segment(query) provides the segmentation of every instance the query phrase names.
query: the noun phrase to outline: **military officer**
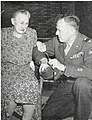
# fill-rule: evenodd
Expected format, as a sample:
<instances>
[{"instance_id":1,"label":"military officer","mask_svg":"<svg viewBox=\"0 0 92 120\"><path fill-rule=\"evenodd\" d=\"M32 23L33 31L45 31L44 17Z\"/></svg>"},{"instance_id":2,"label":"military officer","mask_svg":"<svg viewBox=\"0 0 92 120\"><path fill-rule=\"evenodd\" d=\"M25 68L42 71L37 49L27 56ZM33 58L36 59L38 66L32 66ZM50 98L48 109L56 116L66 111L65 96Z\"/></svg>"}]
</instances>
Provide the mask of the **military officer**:
<instances>
[{"instance_id":1,"label":"military officer","mask_svg":"<svg viewBox=\"0 0 92 120\"><path fill-rule=\"evenodd\" d=\"M57 87L52 94L43 110L42 111L42 120L55 120L59 119L62 120L62 119L72 115L74 116L74 120L88 120L92 109L92 39L91 39L84 35L79 32L79 28L80 22L79 17L73 15L62 17L60 15L56 23L56 36L57 36L45 43L38 42L37 47L38 48L34 48L33 55L33 57L35 61L35 63L40 64L40 67L39 72L44 71L48 66L47 62L48 63L54 67L52 68L58 68L63 74L61 78L61 80L66 80L63 85L61 81ZM46 53L50 56L55 58L47 60L44 53Z\"/></svg>"}]
</instances>

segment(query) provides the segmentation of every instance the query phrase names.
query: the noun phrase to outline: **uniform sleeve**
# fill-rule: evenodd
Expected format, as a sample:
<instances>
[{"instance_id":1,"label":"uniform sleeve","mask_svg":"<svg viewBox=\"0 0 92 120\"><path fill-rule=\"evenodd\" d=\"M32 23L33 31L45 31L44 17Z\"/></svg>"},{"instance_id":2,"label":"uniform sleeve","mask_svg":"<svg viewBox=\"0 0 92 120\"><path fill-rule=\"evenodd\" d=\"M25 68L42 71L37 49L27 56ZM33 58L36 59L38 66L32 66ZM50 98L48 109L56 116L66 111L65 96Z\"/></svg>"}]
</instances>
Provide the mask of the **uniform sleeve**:
<instances>
[{"instance_id":1,"label":"uniform sleeve","mask_svg":"<svg viewBox=\"0 0 92 120\"><path fill-rule=\"evenodd\" d=\"M82 77L86 77L92 80L92 40L89 40L85 45L83 48L83 50L82 50L84 55L83 56L83 66L81 67L74 65L76 66L72 65L66 65L66 68L65 75L69 77L71 76L72 77L77 77L75 78Z\"/></svg>"},{"instance_id":2,"label":"uniform sleeve","mask_svg":"<svg viewBox=\"0 0 92 120\"><path fill-rule=\"evenodd\" d=\"M46 58L45 53L39 51L36 45L35 47L33 47L32 57L34 62L35 62L35 64L39 66L40 64L40 62L42 58Z\"/></svg>"},{"instance_id":3,"label":"uniform sleeve","mask_svg":"<svg viewBox=\"0 0 92 120\"><path fill-rule=\"evenodd\" d=\"M46 44L46 51L48 54L48 55L52 57L52 55L53 57L55 53L54 49L54 45L56 38L56 37L53 38L44 44Z\"/></svg>"}]
</instances>

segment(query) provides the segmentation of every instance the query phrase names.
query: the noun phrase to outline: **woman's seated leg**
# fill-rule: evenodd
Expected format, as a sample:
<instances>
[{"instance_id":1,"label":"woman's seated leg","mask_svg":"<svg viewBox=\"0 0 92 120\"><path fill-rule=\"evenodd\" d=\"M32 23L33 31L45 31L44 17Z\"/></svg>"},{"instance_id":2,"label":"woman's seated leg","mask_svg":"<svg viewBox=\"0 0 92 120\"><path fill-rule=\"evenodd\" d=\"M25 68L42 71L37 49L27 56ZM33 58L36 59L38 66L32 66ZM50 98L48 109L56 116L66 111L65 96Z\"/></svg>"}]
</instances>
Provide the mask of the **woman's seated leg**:
<instances>
[{"instance_id":1,"label":"woman's seated leg","mask_svg":"<svg viewBox=\"0 0 92 120\"><path fill-rule=\"evenodd\" d=\"M12 100L9 105L8 115L6 116L12 116L13 113L17 105L13 100Z\"/></svg>"},{"instance_id":2,"label":"woman's seated leg","mask_svg":"<svg viewBox=\"0 0 92 120\"><path fill-rule=\"evenodd\" d=\"M31 120L33 113L34 113L35 105L23 105L23 113L22 120Z\"/></svg>"}]
</instances>

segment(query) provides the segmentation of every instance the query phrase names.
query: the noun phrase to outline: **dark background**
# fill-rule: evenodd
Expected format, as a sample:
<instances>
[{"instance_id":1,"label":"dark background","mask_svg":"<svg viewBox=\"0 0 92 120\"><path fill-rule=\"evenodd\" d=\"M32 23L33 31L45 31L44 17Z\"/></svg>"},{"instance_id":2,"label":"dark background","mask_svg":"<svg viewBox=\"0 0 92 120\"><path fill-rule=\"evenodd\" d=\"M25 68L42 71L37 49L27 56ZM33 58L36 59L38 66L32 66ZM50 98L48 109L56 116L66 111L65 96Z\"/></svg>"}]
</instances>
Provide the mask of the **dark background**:
<instances>
[{"instance_id":1,"label":"dark background","mask_svg":"<svg viewBox=\"0 0 92 120\"><path fill-rule=\"evenodd\" d=\"M31 17L29 27L30 27L34 28L37 32L39 38L50 38L54 36L56 30L54 22L57 15L62 13L65 14L70 14L72 13L76 15L80 18L81 22L80 28L80 32L83 33L89 37L91 37L92 39L92 2L90 1L2 1L1 4L1 8L2 12L1 17L1 27L7 27L11 26L11 19L12 13L19 9L24 9L28 10L31 14Z\"/></svg>"}]
</instances>

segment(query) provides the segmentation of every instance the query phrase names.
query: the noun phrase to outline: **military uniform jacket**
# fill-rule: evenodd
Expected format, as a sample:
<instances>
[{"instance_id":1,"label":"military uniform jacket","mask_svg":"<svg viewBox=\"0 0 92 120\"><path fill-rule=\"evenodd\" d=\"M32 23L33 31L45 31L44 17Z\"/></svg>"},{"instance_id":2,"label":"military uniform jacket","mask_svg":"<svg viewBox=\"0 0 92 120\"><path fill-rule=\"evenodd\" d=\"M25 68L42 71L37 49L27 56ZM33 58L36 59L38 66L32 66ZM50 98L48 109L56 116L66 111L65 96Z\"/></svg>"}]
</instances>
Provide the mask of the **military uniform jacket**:
<instances>
[{"instance_id":1,"label":"military uniform jacket","mask_svg":"<svg viewBox=\"0 0 92 120\"><path fill-rule=\"evenodd\" d=\"M77 78L82 77L90 78L88 79L92 80L92 39L90 39L86 36L80 33L78 33L78 34L75 41L74 42L69 51L67 55L65 57L64 50L64 44L59 42L57 38L58 37L55 37L44 44L46 44L46 53L50 54L49 55L49 56L53 56L60 62L66 66L66 69L64 73L67 77L73 77ZM33 53L33 58L37 64L38 64L40 60L44 57L45 57L44 53L39 52L35 47Z\"/></svg>"}]
</instances>

